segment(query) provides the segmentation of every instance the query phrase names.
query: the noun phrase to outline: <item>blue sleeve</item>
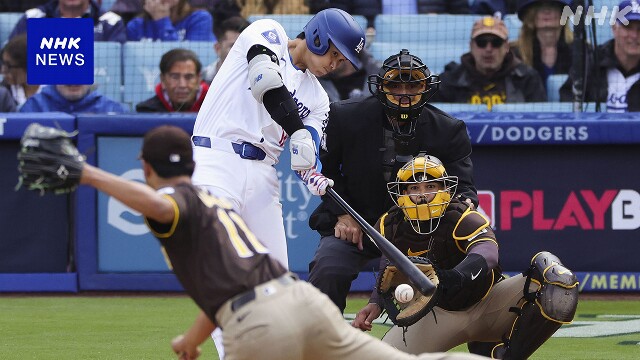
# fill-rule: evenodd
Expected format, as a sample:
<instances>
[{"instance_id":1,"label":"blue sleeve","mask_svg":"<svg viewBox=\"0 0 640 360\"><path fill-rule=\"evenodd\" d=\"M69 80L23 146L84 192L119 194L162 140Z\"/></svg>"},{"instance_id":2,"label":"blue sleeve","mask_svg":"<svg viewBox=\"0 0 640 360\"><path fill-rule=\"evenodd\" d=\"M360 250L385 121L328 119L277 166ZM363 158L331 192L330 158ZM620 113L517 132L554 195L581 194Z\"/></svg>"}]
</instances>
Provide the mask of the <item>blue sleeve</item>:
<instances>
[{"instance_id":1,"label":"blue sleeve","mask_svg":"<svg viewBox=\"0 0 640 360\"><path fill-rule=\"evenodd\" d=\"M199 41L215 41L215 37L213 34L213 22L211 14L206 11L199 10L194 12L185 20L186 34L184 40Z\"/></svg>"},{"instance_id":2,"label":"blue sleeve","mask_svg":"<svg viewBox=\"0 0 640 360\"><path fill-rule=\"evenodd\" d=\"M110 41L124 43L127 41L127 30L125 27L124 22L121 20L112 26L107 30L107 26L109 26L107 22L102 22L105 29L105 32L103 41Z\"/></svg>"},{"instance_id":3,"label":"blue sleeve","mask_svg":"<svg viewBox=\"0 0 640 360\"><path fill-rule=\"evenodd\" d=\"M20 112L40 112L41 110L37 102L34 98L35 95L26 100L26 101L22 106L19 111Z\"/></svg>"},{"instance_id":4,"label":"blue sleeve","mask_svg":"<svg viewBox=\"0 0 640 360\"><path fill-rule=\"evenodd\" d=\"M152 21L152 26L154 29L154 40L169 41L179 41L177 29L173 25L169 17L165 17L160 19L156 21Z\"/></svg>"},{"instance_id":5,"label":"blue sleeve","mask_svg":"<svg viewBox=\"0 0 640 360\"><path fill-rule=\"evenodd\" d=\"M310 133L315 145L316 161L316 170L321 173L322 168L322 164L321 164L319 156L320 144L320 138L318 133L314 127L308 125L304 127L310 132Z\"/></svg>"},{"instance_id":6,"label":"blue sleeve","mask_svg":"<svg viewBox=\"0 0 640 360\"><path fill-rule=\"evenodd\" d=\"M131 20L130 20L126 26L127 35L127 39L130 41L140 41L143 35L143 19L141 18L135 18Z\"/></svg>"},{"instance_id":7,"label":"blue sleeve","mask_svg":"<svg viewBox=\"0 0 640 360\"><path fill-rule=\"evenodd\" d=\"M124 105L115 101L111 100L111 103L109 107L108 112L121 113L127 113L129 112L128 109L125 109Z\"/></svg>"}]
</instances>

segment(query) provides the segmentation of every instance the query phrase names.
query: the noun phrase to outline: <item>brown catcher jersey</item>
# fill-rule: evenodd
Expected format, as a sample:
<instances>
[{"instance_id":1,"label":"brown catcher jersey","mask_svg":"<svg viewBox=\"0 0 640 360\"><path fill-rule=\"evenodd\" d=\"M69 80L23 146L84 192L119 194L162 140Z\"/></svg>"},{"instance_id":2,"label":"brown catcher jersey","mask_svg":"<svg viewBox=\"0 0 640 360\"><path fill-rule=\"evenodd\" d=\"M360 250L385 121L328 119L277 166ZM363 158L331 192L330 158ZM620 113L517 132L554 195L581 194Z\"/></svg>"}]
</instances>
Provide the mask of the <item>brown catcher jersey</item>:
<instances>
[{"instance_id":1,"label":"brown catcher jersey","mask_svg":"<svg viewBox=\"0 0 640 360\"><path fill-rule=\"evenodd\" d=\"M213 322L216 312L224 302L236 295L253 288L257 285L278 277L286 273L286 269L278 262L270 257L267 249L250 231L238 214L232 211L230 203L209 194L205 189L188 184L180 184L173 187L162 188L157 191L163 194L174 204L176 215L172 224L160 224L150 219L145 219L152 232L162 245L165 258L186 291Z\"/></svg>"},{"instance_id":2,"label":"brown catcher jersey","mask_svg":"<svg viewBox=\"0 0 640 360\"><path fill-rule=\"evenodd\" d=\"M492 241L497 243L495 235L488 221L479 213L470 209L468 205L454 199L449 205L438 227L433 233L427 235L415 233L409 222L404 220L404 214L401 209L395 206L388 212L381 217L377 225L382 235L393 243L402 252L408 256L418 256L427 257L438 269L452 269L465 258L470 247L478 242L487 241ZM462 310L481 300L491 289L494 283L501 279L501 270L497 267L487 274L483 280L474 282L475 286L467 286L452 297L441 296L438 300L437 306L452 311Z\"/></svg>"}]
</instances>

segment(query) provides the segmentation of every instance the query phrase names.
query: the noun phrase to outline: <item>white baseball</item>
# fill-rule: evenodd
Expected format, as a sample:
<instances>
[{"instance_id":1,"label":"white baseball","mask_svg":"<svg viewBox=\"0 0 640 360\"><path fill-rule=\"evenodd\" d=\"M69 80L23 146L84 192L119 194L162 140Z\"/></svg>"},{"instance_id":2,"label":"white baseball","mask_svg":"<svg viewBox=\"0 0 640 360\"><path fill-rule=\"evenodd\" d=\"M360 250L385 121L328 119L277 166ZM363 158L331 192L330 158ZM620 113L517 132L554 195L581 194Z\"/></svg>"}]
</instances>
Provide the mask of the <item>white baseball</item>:
<instances>
[{"instance_id":1,"label":"white baseball","mask_svg":"<svg viewBox=\"0 0 640 360\"><path fill-rule=\"evenodd\" d=\"M398 302L402 303L406 303L412 300L414 296L414 291L413 289L410 285L406 284L401 284L396 287L395 292L395 297Z\"/></svg>"}]
</instances>

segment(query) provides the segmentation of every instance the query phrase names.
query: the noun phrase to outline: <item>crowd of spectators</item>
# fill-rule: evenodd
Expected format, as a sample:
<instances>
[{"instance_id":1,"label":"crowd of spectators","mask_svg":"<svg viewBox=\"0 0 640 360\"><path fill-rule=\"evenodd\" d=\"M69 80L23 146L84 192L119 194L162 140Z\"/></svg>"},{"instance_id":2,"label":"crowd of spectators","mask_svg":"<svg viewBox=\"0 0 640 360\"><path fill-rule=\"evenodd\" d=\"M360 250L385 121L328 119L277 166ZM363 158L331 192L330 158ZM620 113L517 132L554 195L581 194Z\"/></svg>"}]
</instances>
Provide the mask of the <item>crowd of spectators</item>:
<instances>
[{"instance_id":1,"label":"crowd of spectators","mask_svg":"<svg viewBox=\"0 0 640 360\"><path fill-rule=\"evenodd\" d=\"M485 104L490 111L494 104L525 102L542 102L547 100L547 80L551 75L566 74L568 78L558 95L561 101L573 101L575 96L573 86L575 74L570 74L573 61L573 27L571 21L561 25L560 19L566 6L572 6L572 0L475 0L471 1L415 0L117 0L36 0L20 1L0 0L0 12L23 12L2 48L2 86L0 90L0 111L37 111L48 107L34 104L62 101L79 101L116 102L121 99L106 99L96 86L74 89L73 93L84 95L78 99L70 100L63 88L31 85L26 82L26 20L30 18L57 17L85 17L94 19L94 41L113 41L123 43L130 41L211 41L216 61L210 64L201 64L197 53L189 68L198 72L193 78L181 79L180 91L173 95L171 73L162 72L153 97L141 103L118 108L105 106L114 112L122 112L135 105L136 111L197 111L199 96L206 94L206 85L210 84L241 31L249 25L248 18L252 15L314 14L328 7L337 7L366 20L367 47L376 42L375 18L381 14L482 14L488 16L475 21L469 40L469 51L447 65L441 75L441 85L432 102ZM640 73L640 7L637 0L625 0L617 4L621 10L629 7L626 25L619 21L612 25L613 39L596 47L588 45L586 51L590 58L585 85L585 101L605 103L604 112L640 111ZM347 65L329 76L320 80L333 101L369 95L367 80L381 65L367 49L360 54L364 66L358 71ZM508 27L500 18L514 12L522 23L517 39L510 42ZM72 106L68 109L93 111L101 106ZM175 97L181 92L189 92L189 98L186 102ZM36 94L38 99L25 104Z\"/></svg>"}]
</instances>

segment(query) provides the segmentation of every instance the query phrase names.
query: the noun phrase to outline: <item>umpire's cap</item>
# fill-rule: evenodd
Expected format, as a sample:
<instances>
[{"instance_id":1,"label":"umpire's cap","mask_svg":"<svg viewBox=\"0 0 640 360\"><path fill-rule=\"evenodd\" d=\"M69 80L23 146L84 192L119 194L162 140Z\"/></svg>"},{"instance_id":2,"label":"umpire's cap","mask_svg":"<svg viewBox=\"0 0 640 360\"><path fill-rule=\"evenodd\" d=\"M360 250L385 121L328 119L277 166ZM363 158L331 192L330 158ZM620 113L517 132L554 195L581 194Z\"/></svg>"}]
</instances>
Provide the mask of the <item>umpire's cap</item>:
<instances>
[{"instance_id":1,"label":"umpire's cap","mask_svg":"<svg viewBox=\"0 0 640 360\"><path fill-rule=\"evenodd\" d=\"M150 130L144 137L141 155L140 157L150 164L158 174L163 177L167 177L183 175L192 175L195 168L195 164L193 160L193 152L189 135L182 129L178 127L169 125L163 125Z\"/></svg>"},{"instance_id":2,"label":"umpire's cap","mask_svg":"<svg viewBox=\"0 0 640 360\"><path fill-rule=\"evenodd\" d=\"M317 13L307 24L304 28L304 32L307 46L311 52L317 55L324 55L328 51L331 41L340 52L357 70L362 66L358 56L364 47L365 43L365 35L363 29L354 19L351 15L344 11L336 8L328 8Z\"/></svg>"}]
</instances>

